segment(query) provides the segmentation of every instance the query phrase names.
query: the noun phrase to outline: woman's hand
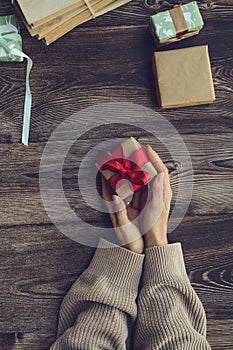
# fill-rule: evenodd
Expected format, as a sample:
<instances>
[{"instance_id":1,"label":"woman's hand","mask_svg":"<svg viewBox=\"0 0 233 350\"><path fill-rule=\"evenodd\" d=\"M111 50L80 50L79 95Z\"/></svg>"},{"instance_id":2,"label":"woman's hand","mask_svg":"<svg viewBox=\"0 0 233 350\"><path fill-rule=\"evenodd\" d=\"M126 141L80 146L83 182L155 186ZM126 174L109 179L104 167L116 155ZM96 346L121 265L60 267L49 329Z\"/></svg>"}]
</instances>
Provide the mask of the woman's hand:
<instances>
[{"instance_id":1,"label":"woman's hand","mask_svg":"<svg viewBox=\"0 0 233 350\"><path fill-rule=\"evenodd\" d=\"M102 182L102 196L106 203L106 205L109 211L109 215L116 232L118 239L122 246L134 252L138 253L142 253L144 249L144 244L139 228L139 222L137 218L139 214L140 206L140 192L135 193L133 198L130 204L126 206L124 202L120 197L116 195L112 195L112 191L103 176L101 176ZM131 222L135 219L135 223Z\"/></svg>"},{"instance_id":2,"label":"woman's hand","mask_svg":"<svg viewBox=\"0 0 233 350\"><path fill-rule=\"evenodd\" d=\"M169 214L172 195L169 178L168 170L167 168L158 155L150 146L147 146L147 154L149 159L154 166L158 172L158 174L150 186L148 194L149 197L147 202L147 194L145 191L141 193L141 211L144 207L144 210L140 218L141 231L144 236L144 244L145 248L151 247L153 246L164 245L168 243L167 236L167 230L168 218Z\"/></svg>"},{"instance_id":3,"label":"woman's hand","mask_svg":"<svg viewBox=\"0 0 233 350\"><path fill-rule=\"evenodd\" d=\"M138 253L142 253L144 249L153 246L164 245L168 243L167 236L167 227L172 195L169 178L168 170L167 168L158 155L150 146L147 146L147 154L149 159L159 173L149 186L148 194L144 189L135 193L130 204L126 206L123 200L118 195L112 195L112 191L102 175L102 195L106 203L113 226L114 227L118 238L123 247ZM140 223L138 217L140 212Z\"/></svg>"}]
</instances>

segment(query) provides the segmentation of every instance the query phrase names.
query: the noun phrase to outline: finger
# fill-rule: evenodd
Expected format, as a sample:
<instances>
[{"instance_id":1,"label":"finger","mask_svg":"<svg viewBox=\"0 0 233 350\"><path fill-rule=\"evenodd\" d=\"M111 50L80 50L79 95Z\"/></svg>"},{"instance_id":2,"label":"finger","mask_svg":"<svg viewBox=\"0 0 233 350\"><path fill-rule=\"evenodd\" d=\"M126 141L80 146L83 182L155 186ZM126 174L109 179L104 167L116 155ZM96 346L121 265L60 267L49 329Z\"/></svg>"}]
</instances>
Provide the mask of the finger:
<instances>
[{"instance_id":1,"label":"finger","mask_svg":"<svg viewBox=\"0 0 233 350\"><path fill-rule=\"evenodd\" d=\"M172 196L172 192L170 184L169 177L165 176L164 181L164 199L167 211L171 210L170 209L170 207Z\"/></svg>"},{"instance_id":2,"label":"finger","mask_svg":"<svg viewBox=\"0 0 233 350\"><path fill-rule=\"evenodd\" d=\"M123 225L128 224L129 220L128 218L127 211L124 201L118 196L117 195L113 195L112 198L114 202L115 208L115 214L117 221L118 226L122 226Z\"/></svg>"},{"instance_id":3,"label":"finger","mask_svg":"<svg viewBox=\"0 0 233 350\"><path fill-rule=\"evenodd\" d=\"M140 191L136 191L138 192L135 192L132 200L131 203L130 203L133 208L136 209L140 210L140 199L141 195Z\"/></svg>"},{"instance_id":4,"label":"finger","mask_svg":"<svg viewBox=\"0 0 233 350\"><path fill-rule=\"evenodd\" d=\"M148 192L147 191L143 191L141 194L141 199L140 208L141 212L144 208L146 204L148 196Z\"/></svg>"},{"instance_id":5,"label":"finger","mask_svg":"<svg viewBox=\"0 0 233 350\"><path fill-rule=\"evenodd\" d=\"M113 211L112 203L112 199L111 194L110 196L111 191L107 182L105 178L101 174L102 192L102 196L105 202L107 208L109 212L109 216L111 220L112 224L114 228L117 226L117 220L115 215Z\"/></svg>"},{"instance_id":6,"label":"finger","mask_svg":"<svg viewBox=\"0 0 233 350\"><path fill-rule=\"evenodd\" d=\"M168 195L168 197L171 197L171 191L169 175L168 170L166 166L163 162L159 156L151 147L152 146L147 145L146 149L147 149L148 158L149 158L151 162L154 166L158 172L164 172L164 185L165 191Z\"/></svg>"},{"instance_id":7,"label":"finger","mask_svg":"<svg viewBox=\"0 0 233 350\"><path fill-rule=\"evenodd\" d=\"M151 147L152 146L147 145L146 148L148 157L151 162L159 173L160 172L168 173L168 169L167 168L159 156Z\"/></svg>"},{"instance_id":8,"label":"finger","mask_svg":"<svg viewBox=\"0 0 233 350\"><path fill-rule=\"evenodd\" d=\"M106 180L103 176L104 175L101 175L102 191L102 196L105 201L111 202L112 200L111 192L108 184Z\"/></svg>"},{"instance_id":9,"label":"finger","mask_svg":"<svg viewBox=\"0 0 233 350\"><path fill-rule=\"evenodd\" d=\"M162 172L157 175L157 177L153 180L152 187L152 197L151 201L153 205L159 208L164 206L164 184L165 174Z\"/></svg>"},{"instance_id":10,"label":"finger","mask_svg":"<svg viewBox=\"0 0 233 350\"><path fill-rule=\"evenodd\" d=\"M117 219L115 214L110 212L109 211L109 216L113 226L115 229L117 226Z\"/></svg>"}]
</instances>

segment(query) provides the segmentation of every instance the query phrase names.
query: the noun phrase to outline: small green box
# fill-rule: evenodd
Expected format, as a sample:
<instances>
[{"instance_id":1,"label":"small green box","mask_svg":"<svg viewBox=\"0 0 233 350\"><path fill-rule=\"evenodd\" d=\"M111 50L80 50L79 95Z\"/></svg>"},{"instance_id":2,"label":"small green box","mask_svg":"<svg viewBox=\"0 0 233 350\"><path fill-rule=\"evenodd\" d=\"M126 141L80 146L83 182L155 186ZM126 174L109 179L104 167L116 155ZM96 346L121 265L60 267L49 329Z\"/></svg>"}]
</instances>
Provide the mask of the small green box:
<instances>
[{"instance_id":1,"label":"small green box","mask_svg":"<svg viewBox=\"0 0 233 350\"><path fill-rule=\"evenodd\" d=\"M161 45L166 44L186 38L199 33L202 28L204 24L197 2L194 1L184 5L179 5L174 7L170 10L164 11L156 14L150 17L150 24L151 30L157 44Z\"/></svg>"},{"instance_id":2,"label":"small green box","mask_svg":"<svg viewBox=\"0 0 233 350\"><path fill-rule=\"evenodd\" d=\"M0 40L0 53L0 61L3 62L13 61L18 62L22 62L24 57L20 57L12 54L9 54L9 48L7 51L4 44L10 45L15 48L21 51L22 51L22 39L19 33L19 29L15 18L13 14L8 16L0 16Z\"/></svg>"}]
</instances>

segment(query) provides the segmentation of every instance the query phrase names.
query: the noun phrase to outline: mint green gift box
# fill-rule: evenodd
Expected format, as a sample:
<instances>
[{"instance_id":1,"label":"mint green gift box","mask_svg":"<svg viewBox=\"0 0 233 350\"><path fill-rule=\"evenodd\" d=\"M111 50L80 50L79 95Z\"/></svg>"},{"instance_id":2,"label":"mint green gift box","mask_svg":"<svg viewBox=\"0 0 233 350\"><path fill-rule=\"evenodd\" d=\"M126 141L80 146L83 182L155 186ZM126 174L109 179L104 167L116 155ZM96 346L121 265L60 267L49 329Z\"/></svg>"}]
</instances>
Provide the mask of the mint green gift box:
<instances>
[{"instance_id":1,"label":"mint green gift box","mask_svg":"<svg viewBox=\"0 0 233 350\"><path fill-rule=\"evenodd\" d=\"M15 18L12 14L8 16L0 16L0 33L6 44L13 46L20 51L22 51L22 39L19 33L19 29ZM23 57L9 53L9 50L6 50L5 47L0 44L0 61L3 62L10 62L14 61L17 62L21 62L23 61Z\"/></svg>"},{"instance_id":2,"label":"mint green gift box","mask_svg":"<svg viewBox=\"0 0 233 350\"><path fill-rule=\"evenodd\" d=\"M25 54L22 50L22 39L19 33L19 29L14 15L7 16L0 16L0 62L22 62L25 58L27 59L26 80L23 121L22 142L24 145L28 145L29 135L30 122L31 112L32 99L29 81L29 77L32 66L32 61L30 57Z\"/></svg>"},{"instance_id":3,"label":"mint green gift box","mask_svg":"<svg viewBox=\"0 0 233 350\"><path fill-rule=\"evenodd\" d=\"M197 2L194 1L184 5L178 5L169 10L158 13L150 17L150 25L152 33L157 44L160 45L167 44L184 39L191 36L198 34L202 28L204 24Z\"/></svg>"}]
</instances>

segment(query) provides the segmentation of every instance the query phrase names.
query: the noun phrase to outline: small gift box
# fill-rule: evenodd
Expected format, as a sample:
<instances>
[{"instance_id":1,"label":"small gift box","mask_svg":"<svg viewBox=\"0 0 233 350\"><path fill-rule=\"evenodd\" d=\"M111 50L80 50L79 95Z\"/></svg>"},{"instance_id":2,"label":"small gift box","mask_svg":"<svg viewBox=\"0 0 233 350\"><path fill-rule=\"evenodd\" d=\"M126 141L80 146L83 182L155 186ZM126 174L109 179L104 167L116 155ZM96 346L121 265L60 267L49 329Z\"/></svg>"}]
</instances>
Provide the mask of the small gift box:
<instances>
[{"instance_id":1,"label":"small gift box","mask_svg":"<svg viewBox=\"0 0 233 350\"><path fill-rule=\"evenodd\" d=\"M198 34L204 24L202 17L199 10L197 2L194 1L184 5L175 5L172 9L158 13L150 17L150 25L151 31L157 45L162 45L167 44L184 39L191 36Z\"/></svg>"},{"instance_id":2,"label":"small gift box","mask_svg":"<svg viewBox=\"0 0 233 350\"><path fill-rule=\"evenodd\" d=\"M96 165L99 171L101 172L112 188L122 199L125 199L144 186L158 173L148 158L145 149L132 137L123 142L110 152L100 152L100 153L96 161Z\"/></svg>"},{"instance_id":3,"label":"small gift box","mask_svg":"<svg viewBox=\"0 0 233 350\"><path fill-rule=\"evenodd\" d=\"M14 16L10 15L11 16L0 16L0 33L1 37L5 40L6 44L13 46L19 50L22 51L22 39L19 33L19 29ZM6 49L4 45L0 43L0 61L4 62L13 61L19 62L23 61L23 57L18 56L10 53L11 52L7 49Z\"/></svg>"},{"instance_id":4,"label":"small gift box","mask_svg":"<svg viewBox=\"0 0 233 350\"><path fill-rule=\"evenodd\" d=\"M212 102L215 100L215 96L208 50L208 45L199 46L175 50L163 51L154 53L153 62L153 66L156 84L156 89L157 97L160 108L170 108L187 106L199 104L204 104Z\"/></svg>"},{"instance_id":5,"label":"small gift box","mask_svg":"<svg viewBox=\"0 0 233 350\"><path fill-rule=\"evenodd\" d=\"M27 61L26 82L26 86L24 106L23 126L22 137L22 142L24 145L28 145L29 133L30 121L31 111L32 99L29 82L29 76L32 66L32 60L27 55L23 53L22 48L22 39L19 33L19 29L15 18L12 14L8 16L0 16L0 62L22 62L26 57Z\"/></svg>"}]
</instances>

